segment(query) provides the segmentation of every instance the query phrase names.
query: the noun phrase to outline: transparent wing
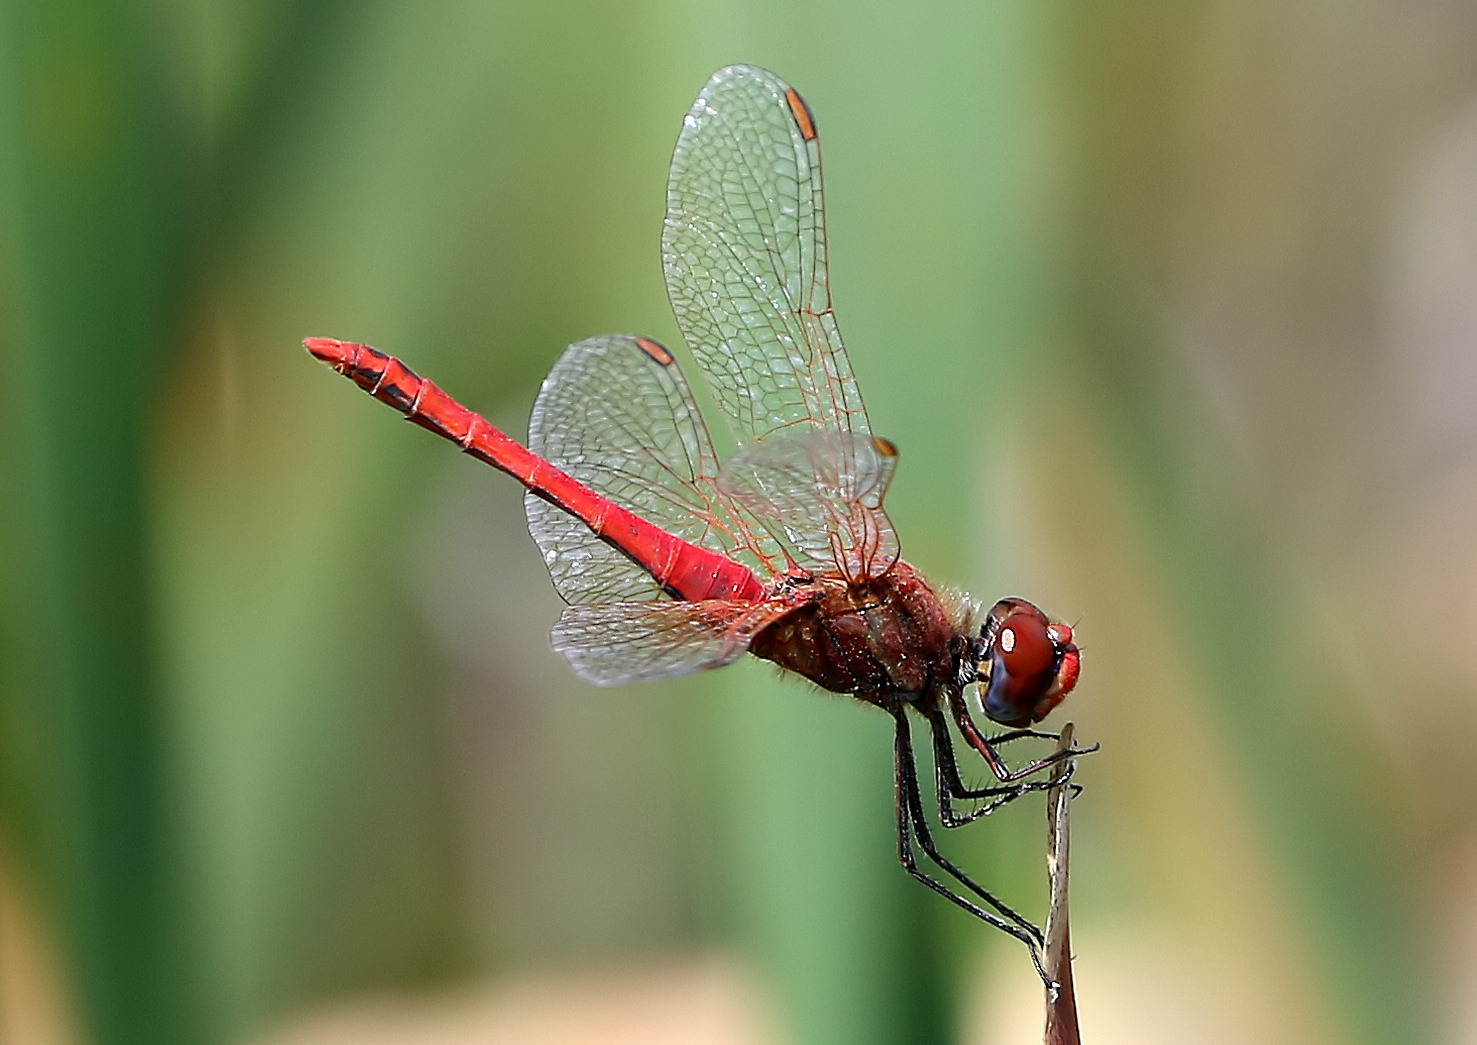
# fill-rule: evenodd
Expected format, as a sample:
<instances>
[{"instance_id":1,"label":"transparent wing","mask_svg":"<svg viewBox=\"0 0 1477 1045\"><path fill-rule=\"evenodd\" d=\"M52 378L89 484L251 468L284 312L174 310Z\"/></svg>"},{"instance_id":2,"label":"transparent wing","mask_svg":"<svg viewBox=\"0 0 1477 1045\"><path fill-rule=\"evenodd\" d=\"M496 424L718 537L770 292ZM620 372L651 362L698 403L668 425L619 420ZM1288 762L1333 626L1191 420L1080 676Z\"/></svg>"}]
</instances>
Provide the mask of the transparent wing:
<instances>
[{"instance_id":1,"label":"transparent wing","mask_svg":"<svg viewBox=\"0 0 1477 1045\"><path fill-rule=\"evenodd\" d=\"M823 568L833 563L854 579L883 573L898 558L898 542L881 502L897 459L890 444L872 439L865 410L830 303L819 141L811 112L795 90L770 72L747 66L730 66L713 75L685 119L671 165L662 251L668 289L679 326L716 400L743 448L725 468L722 488L803 566Z\"/></svg>"},{"instance_id":2,"label":"transparent wing","mask_svg":"<svg viewBox=\"0 0 1477 1045\"><path fill-rule=\"evenodd\" d=\"M880 506L897 463L896 450L888 440L831 430L809 429L778 433L740 450L720 471L718 487L766 528L798 565L813 569L836 565L853 581L883 574L899 558L898 537Z\"/></svg>"},{"instance_id":3,"label":"transparent wing","mask_svg":"<svg viewBox=\"0 0 1477 1045\"><path fill-rule=\"evenodd\" d=\"M688 602L656 602L568 606L551 633L552 646L566 657L577 674L596 685L615 685L680 676L728 664L745 653L757 631L791 609L783 604L716 601Z\"/></svg>"},{"instance_id":4,"label":"transparent wing","mask_svg":"<svg viewBox=\"0 0 1477 1045\"><path fill-rule=\"evenodd\" d=\"M746 444L781 428L807 426L866 435L871 429L832 310L829 289L819 143L813 119L800 96L781 79L761 69L736 64L716 72L699 95L684 122L671 164L662 255L669 295L682 333L739 443Z\"/></svg>"},{"instance_id":5,"label":"transparent wing","mask_svg":"<svg viewBox=\"0 0 1477 1045\"><path fill-rule=\"evenodd\" d=\"M530 420L529 448L604 496L686 541L744 559L753 568L778 554L771 541L753 535L736 518L727 500L716 488L717 465L711 441L688 387L667 350L656 342L626 335L612 335L589 339L568 348L543 383ZM662 597L663 591L646 570L598 538L578 519L531 493L525 500L530 532L539 545L558 593L570 603L644 601Z\"/></svg>"}]
</instances>

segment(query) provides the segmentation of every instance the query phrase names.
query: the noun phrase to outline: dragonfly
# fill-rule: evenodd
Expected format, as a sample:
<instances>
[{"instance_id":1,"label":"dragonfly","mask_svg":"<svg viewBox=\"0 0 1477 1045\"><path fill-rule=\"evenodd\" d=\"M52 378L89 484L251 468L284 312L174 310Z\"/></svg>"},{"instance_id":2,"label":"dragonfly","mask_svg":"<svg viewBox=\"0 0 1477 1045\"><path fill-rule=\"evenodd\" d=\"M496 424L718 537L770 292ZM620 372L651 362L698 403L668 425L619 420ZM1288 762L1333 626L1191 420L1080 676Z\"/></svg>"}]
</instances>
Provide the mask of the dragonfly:
<instances>
[{"instance_id":1,"label":"dragonfly","mask_svg":"<svg viewBox=\"0 0 1477 1045\"><path fill-rule=\"evenodd\" d=\"M1011 769L1000 746L1024 738L1058 738L1033 728L1076 686L1081 663L1072 628L1021 598L1004 598L983 614L977 600L934 586L906 561L882 503L899 458L893 443L874 435L831 305L819 136L814 116L796 89L757 66L732 65L713 74L684 119L669 172L661 255L669 297L682 338L738 449L721 464L696 400L671 351L650 337L599 336L568 347L542 384L523 446L394 358L361 343L314 337L304 342L309 352L418 425L457 443L464 452L511 475L525 487L528 527L567 606L552 631L552 643L584 680L603 686L671 678L730 664L748 653L884 711L893 719L897 853L908 874L975 917L1025 943L1043 980L1040 930L942 854L925 811L909 715L922 719L931 739L939 823L958 828L1030 792L1050 787L1041 772L1074 748ZM990 786L967 787L955 750L954 732L994 775ZM987 736L976 713L1007 729Z\"/></svg>"}]
</instances>

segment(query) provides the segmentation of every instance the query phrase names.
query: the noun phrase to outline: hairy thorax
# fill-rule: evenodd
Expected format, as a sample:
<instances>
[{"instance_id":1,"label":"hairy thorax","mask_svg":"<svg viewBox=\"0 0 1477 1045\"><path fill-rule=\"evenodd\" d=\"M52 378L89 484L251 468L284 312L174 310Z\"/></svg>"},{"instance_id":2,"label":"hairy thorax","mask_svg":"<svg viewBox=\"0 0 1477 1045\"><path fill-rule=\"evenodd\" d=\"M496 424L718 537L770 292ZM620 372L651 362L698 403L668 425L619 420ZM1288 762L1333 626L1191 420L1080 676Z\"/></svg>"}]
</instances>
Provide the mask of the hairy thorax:
<instances>
[{"instance_id":1,"label":"hairy thorax","mask_svg":"<svg viewBox=\"0 0 1477 1045\"><path fill-rule=\"evenodd\" d=\"M944 685L953 670L968 612L941 598L912 567L900 559L886 575L857 585L836 574L784 579L787 597L797 604L795 609L761 631L750 646L754 654L800 674L825 689L882 704L892 694L911 701Z\"/></svg>"}]
</instances>

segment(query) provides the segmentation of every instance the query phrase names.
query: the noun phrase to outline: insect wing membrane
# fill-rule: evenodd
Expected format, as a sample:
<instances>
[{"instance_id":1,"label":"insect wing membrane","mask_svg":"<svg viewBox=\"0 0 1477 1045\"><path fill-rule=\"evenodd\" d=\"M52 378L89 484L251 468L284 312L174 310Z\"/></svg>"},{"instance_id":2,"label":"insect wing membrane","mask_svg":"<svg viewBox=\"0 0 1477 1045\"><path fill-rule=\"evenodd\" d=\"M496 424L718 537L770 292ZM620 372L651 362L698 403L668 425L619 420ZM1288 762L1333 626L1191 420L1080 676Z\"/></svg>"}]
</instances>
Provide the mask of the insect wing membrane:
<instances>
[{"instance_id":1,"label":"insect wing membrane","mask_svg":"<svg viewBox=\"0 0 1477 1045\"><path fill-rule=\"evenodd\" d=\"M836 431L813 429L781 432L745 447L722 466L718 486L783 543L798 565L811 569L838 568L853 580L883 574L899 556L898 539L881 505L897 463L896 452L887 441Z\"/></svg>"},{"instance_id":2,"label":"insect wing membrane","mask_svg":"<svg viewBox=\"0 0 1477 1045\"><path fill-rule=\"evenodd\" d=\"M744 554L744 538L714 480L717 466L709 435L684 380L666 350L653 341L622 335L592 338L569 347L543 383L530 420L529 448L598 493L688 542L733 556ZM647 570L599 539L579 519L531 493L525 500L530 531L541 549L556 589L566 601L576 604L656 599L664 594Z\"/></svg>"},{"instance_id":3,"label":"insect wing membrane","mask_svg":"<svg viewBox=\"0 0 1477 1045\"><path fill-rule=\"evenodd\" d=\"M755 633L789 608L782 605L716 601L660 602L568 606L552 631L551 642L583 679L598 685L616 685L676 677L729 664L746 652Z\"/></svg>"},{"instance_id":4,"label":"insect wing membrane","mask_svg":"<svg viewBox=\"0 0 1477 1045\"><path fill-rule=\"evenodd\" d=\"M744 445L779 429L798 424L866 435L869 421L831 308L819 144L810 113L797 93L774 74L749 66L730 66L713 75L684 121L671 165L662 256L669 294L679 327L737 440Z\"/></svg>"}]
</instances>

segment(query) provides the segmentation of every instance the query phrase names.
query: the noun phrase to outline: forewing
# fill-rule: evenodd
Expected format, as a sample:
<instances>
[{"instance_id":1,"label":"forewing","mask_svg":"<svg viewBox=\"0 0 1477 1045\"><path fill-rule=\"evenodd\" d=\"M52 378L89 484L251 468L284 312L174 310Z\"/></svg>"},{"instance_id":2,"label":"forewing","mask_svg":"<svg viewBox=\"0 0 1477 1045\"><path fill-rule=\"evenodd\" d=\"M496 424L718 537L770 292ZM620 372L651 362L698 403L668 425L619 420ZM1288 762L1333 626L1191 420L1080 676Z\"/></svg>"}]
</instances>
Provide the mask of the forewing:
<instances>
[{"instance_id":1,"label":"forewing","mask_svg":"<svg viewBox=\"0 0 1477 1045\"><path fill-rule=\"evenodd\" d=\"M662 255L669 295L683 335L737 439L744 445L780 428L807 426L865 435L871 431L831 307L819 143L812 118L801 97L781 79L762 69L737 64L718 71L708 82L685 119L671 165Z\"/></svg>"},{"instance_id":2,"label":"forewing","mask_svg":"<svg viewBox=\"0 0 1477 1045\"><path fill-rule=\"evenodd\" d=\"M885 573L899 557L898 539L881 505L897 463L896 450L888 440L831 430L805 429L779 433L742 449L722 467L718 481L720 489L763 525L799 565L812 569L838 568L855 581Z\"/></svg>"},{"instance_id":3,"label":"forewing","mask_svg":"<svg viewBox=\"0 0 1477 1045\"><path fill-rule=\"evenodd\" d=\"M529 448L597 492L671 533L697 545L756 562L751 544L715 483L717 465L711 441L688 387L667 350L656 342L626 335L612 335L589 339L568 348L543 383L530 420ZM664 592L646 570L598 538L578 519L530 492L525 501L529 525L560 595L574 604L657 599Z\"/></svg>"},{"instance_id":4,"label":"forewing","mask_svg":"<svg viewBox=\"0 0 1477 1045\"><path fill-rule=\"evenodd\" d=\"M550 635L553 647L565 656L579 677L598 685L615 685L675 677L725 665L744 654L757 631L790 609L782 604L715 601L659 602L574 605L567 607Z\"/></svg>"}]
</instances>

